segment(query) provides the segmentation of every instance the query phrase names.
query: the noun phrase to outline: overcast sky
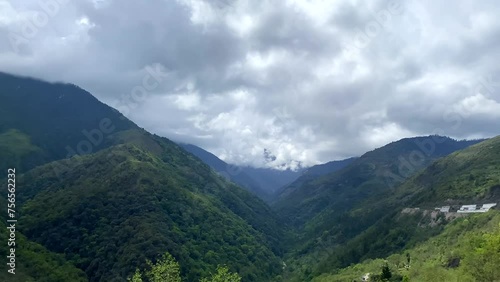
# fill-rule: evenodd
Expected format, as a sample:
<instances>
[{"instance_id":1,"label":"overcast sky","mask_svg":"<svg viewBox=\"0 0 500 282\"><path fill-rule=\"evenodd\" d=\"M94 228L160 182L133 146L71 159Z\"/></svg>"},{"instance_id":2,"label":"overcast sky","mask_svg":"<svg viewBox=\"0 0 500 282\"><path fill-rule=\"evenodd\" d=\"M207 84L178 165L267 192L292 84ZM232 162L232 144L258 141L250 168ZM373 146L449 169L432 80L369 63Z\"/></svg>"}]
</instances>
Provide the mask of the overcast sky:
<instances>
[{"instance_id":1,"label":"overcast sky","mask_svg":"<svg viewBox=\"0 0 500 282\"><path fill-rule=\"evenodd\" d=\"M49 80L74 83L89 91L102 101L117 108L140 126L170 139L199 145L231 163L259 166L293 167L300 163L307 165L355 156L400 138L437 133L458 138L490 137L498 134L500 115L500 20L500 5L498 1L408 1L394 2L390 1L296 0L279 1L235 0L153 0L147 1L125 0L37 0L0 0L0 70Z\"/></svg>"}]
</instances>

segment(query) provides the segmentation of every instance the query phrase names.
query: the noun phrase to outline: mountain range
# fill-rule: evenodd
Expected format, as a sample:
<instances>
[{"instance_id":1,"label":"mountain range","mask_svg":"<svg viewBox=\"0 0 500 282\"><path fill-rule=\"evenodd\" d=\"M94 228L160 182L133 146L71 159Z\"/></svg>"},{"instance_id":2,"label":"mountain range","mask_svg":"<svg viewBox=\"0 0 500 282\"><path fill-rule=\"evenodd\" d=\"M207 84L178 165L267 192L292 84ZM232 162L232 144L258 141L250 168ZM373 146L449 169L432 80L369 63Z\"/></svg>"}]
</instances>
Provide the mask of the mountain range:
<instances>
[{"instance_id":1,"label":"mountain range","mask_svg":"<svg viewBox=\"0 0 500 282\"><path fill-rule=\"evenodd\" d=\"M43 246L48 257L58 257L60 266L73 266L72 272L63 273L49 281L68 281L77 276L90 281L123 281L137 269L146 267L146 259L153 260L167 250L181 263L183 277L191 282L206 276L220 264L225 264L237 271L247 281L273 280L281 271L280 223L267 205L260 199L216 174L208 165L169 140L146 132L115 110L100 102L89 93L73 85L47 83L32 79L0 74L0 121L0 140L2 156L2 172L14 166L17 172L17 207L20 217L18 230L30 243ZM53 271L48 263L42 270L34 258L20 257L19 271L26 281L42 281L47 272ZM19 252L29 253L29 244L19 244ZM0 251L4 256L7 252L4 243Z\"/></svg>"},{"instance_id":2,"label":"mountain range","mask_svg":"<svg viewBox=\"0 0 500 282\"><path fill-rule=\"evenodd\" d=\"M16 168L16 236L17 272L14 278L4 269L0 274L0 281L126 281L139 269L151 269L150 261L160 263L162 254L169 253L179 264L182 281L198 281L213 274L222 264L246 281L356 281L369 272L376 281L428 281L430 277L442 277L440 281L457 281L458 277L465 277L463 281L491 281L498 276L496 247L500 246L499 211L494 209L484 214L471 215L439 212L435 207L493 203L500 203L500 137L483 140L459 140L435 135L401 139L354 158L334 161L297 171L244 167L228 164L207 151L194 145L176 143L142 129L119 112L101 102L88 92L72 84L54 83L0 73L0 168L5 172L10 168ZM8 236L6 213L1 213L0 236L6 243ZM5 244L1 244L0 255L6 257L10 251ZM8 199L4 192L0 198L0 205L7 207ZM6 173L0 177L7 184Z\"/></svg>"},{"instance_id":3,"label":"mountain range","mask_svg":"<svg viewBox=\"0 0 500 282\"><path fill-rule=\"evenodd\" d=\"M199 158L217 172L229 180L237 184L265 200L269 200L276 191L276 189L284 186L290 183L299 177L301 173L301 170L296 171L288 170L281 171L276 169L256 168L245 166L239 166L226 163L213 154L197 146L190 144L179 144L182 148Z\"/></svg>"},{"instance_id":4,"label":"mountain range","mask_svg":"<svg viewBox=\"0 0 500 282\"><path fill-rule=\"evenodd\" d=\"M356 158L351 158L339 161L333 161L323 164L315 165L308 168L303 168L296 170L282 170L271 168L257 168L246 166L240 166L226 163L213 154L197 146L190 144L178 144L183 148L199 158L220 174L228 179L267 201L273 201L278 195L282 194L282 190L286 187L288 189L302 182L306 179L310 179L322 175L334 172L344 167L353 161Z\"/></svg>"}]
</instances>

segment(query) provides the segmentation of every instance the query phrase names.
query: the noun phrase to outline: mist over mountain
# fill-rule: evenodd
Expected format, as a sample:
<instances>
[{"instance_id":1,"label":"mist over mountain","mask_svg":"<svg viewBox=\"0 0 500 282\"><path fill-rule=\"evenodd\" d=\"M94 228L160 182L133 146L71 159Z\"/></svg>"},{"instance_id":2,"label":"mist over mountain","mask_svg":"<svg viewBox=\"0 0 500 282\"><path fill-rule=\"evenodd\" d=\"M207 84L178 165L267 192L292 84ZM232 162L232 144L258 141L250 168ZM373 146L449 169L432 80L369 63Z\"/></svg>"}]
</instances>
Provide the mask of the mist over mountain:
<instances>
[{"instance_id":1,"label":"mist over mountain","mask_svg":"<svg viewBox=\"0 0 500 282\"><path fill-rule=\"evenodd\" d=\"M14 166L18 172L17 209L22 216L18 229L30 244L19 244L20 253L29 254L31 245L39 244L44 252L23 262L20 276L35 279L44 275L37 272L37 264L44 259L51 261L56 257L66 262L57 264L60 273L54 281L68 281L72 276L93 281L121 281L132 275L136 268L146 268L146 259L153 260L163 253L169 252L180 262L182 277L192 281L209 275L218 264L224 264L235 270L247 281L271 280L282 271L279 258L282 252L280 223L263 201L214 173L207 165L168 139L154 135L138 127L115 110L101 103L87 92L75 86L57 83L52 84L32 79L1 74L0 98L7 102L0 105L1 120L0 141L2 148L2 166L5 170ZM1 252L6 255L5 244ZM52 271L47 267L42 271Z\"/></svg>"},{"instance_id":2,"label":"mist over mountain","mask_svg":"<svg viewBox=\"0 0 500 282\"><path fill-rule=\"evenodd\" d=\"M0 282L439 282L483 282L500 280L500 70L497 63L500 58L500 4L495 0L417 1L289 0L285 1L201 0L149 1L73 0L0 0L0 182L4 184L0 199Z\"/></svg>"},{"instance_id":3,"label":"mist over mountain","mask_svg":"<svg viewBox=\"0 0 500 282\"><path fill-rule=\"evenodd\" d=\"M388 257L392 260L397 254L406 250L416 257L415 265L424 265L422 249L435 240L450 240L450 232L460 233L464 240L477 240L475 231L491 232L498 213L494 208L483 216L471 217L475 232L461 227L465 216L439 214L435 207L448 205L457 210L463 204L499 203L499 137L490 139L460 140L435 135L402 139L368 152L359 157L330 162L295 171L232 166L197 146L176 143L141 128L114 109L102 103L85 90L69 84L47 82L1 73L0 98L8 103L0 104L0 152L2 169L16 167L16 208L20 213L17 227L18 251L22 259L18 264L18 278L35 282L48 276L53 281L122 281L141 273L148 273L167 256L182 281L195 281L213 275L214 271L229 271L244 281L334 281L339 273L347 277L360 276L347 266L358 263L360 268L375 269L366 260ZM450 258L464 260L461 274L470 277L486 277L483 268L468 263L469 259L492 260L485 255L450 243L463 252ZM397 279L430 275L429 269L422 272L402 271L392 268ZM10 250L2 246L0 253L7 257ZM2 195L0 202L6 205L10 200ZM440 268L442 275L456 275ZM5 271L0 278L11 279ZM1 236L8 236L4 227Z\"/></svg>"},{"instance_id":4,"label":"mist over mountain","mask_svg":"<svg viewBox=\"0 0 500 282\"><path fill-rule=\"evenodd\" d=\"M256 168L245 166L239 166L226 163L211 153L191 144L180 144L184 149L198 157L220 174L233 182L245 188L251 192L266 200L271 199L278 189L295 180L302 174L303 169L291 170L281 170L270 168Z\"/></svg>"}]
</instances>

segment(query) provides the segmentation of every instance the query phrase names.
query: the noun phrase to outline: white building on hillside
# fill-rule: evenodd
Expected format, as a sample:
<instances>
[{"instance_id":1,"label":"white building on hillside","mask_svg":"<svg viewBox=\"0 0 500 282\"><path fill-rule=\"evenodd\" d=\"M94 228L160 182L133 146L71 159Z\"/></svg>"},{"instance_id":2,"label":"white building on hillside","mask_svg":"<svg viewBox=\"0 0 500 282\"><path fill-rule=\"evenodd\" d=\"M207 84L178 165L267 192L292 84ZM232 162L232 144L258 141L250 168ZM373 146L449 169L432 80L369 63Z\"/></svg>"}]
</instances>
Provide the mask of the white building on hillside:
<instances>
[{"instance_id":1,"label":"white building on hillside","mask_svg":"<svg viewBox=\"0 0 500 282\"><path fill-rule=\"evenodd\" d=\"M483 204L481 208L480 207L479 212L488 212L489 210L497 205L497 203L491 203L489 204Z\"/></svg>"},{"instance_id":2,"label":"white building on hillside","mask_svg":"<svg viewBox=\"0 0 500 282\"><path fill-rule=\"evenodd\" d=\"M441 211L439 212L448 213L450 210L450 206L444 206L439 209Z\"/></svg>"},{"instance_id":3,"label":"white building on hillside","mask_svg":"<svg viewBox=\"0 0 500 282\"><path fill-rule=\"evenodd\" d=\"M497 203L491 203L487 204L483 204L479 209L477 205L464 205L459 208L458 213L479 213L488 212L489 210L497 205Z\"/></svg>"},{"instance_id":4,"label":"white building on hillside","mask_svg":"<svg viewBox=\"0 0 500 282\"><path fill-rule=\"evenodd\" d=\"M478 205L463 205L463 207L462 205L458 211L458 213L469 213L476 212L477 206Z\"/></svg>"}]
</instances>

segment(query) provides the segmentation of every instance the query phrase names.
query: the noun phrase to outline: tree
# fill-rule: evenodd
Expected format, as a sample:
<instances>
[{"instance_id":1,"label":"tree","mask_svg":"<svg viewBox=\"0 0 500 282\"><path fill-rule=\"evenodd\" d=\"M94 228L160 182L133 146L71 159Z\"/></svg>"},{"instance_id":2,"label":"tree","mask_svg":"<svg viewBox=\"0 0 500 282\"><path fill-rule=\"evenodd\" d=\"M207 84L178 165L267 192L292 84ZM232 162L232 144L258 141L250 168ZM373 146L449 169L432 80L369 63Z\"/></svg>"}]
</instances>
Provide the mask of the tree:
<instances>
[{"instance_id":1,"label":"tree","mask_svg":"<svg viewBox=\"0 0 500 282\"><path fill-rule=\"evenodd\" d=\"M151 282L179 282L181 281L179 265L172 255L167 252L154 264L148 260L147 263L151 268L150 270L146 272L146 275Z\"/></svg>"},{"instance_id":2,"label":"tree","mask_svg":"<svg viewBox=\"0 0 500 282\"><path fill-rule=\"evenodd\" d=\"M389 267L387 263L382 267L382 269L381 278L385 281L389 281L391 279L392 275L392 274Z\"/></svg>"},{"instance_id":3,"label":"tree","mask_svg":"<svg viewBox=\"0 0 500 282\"><path fill-rule=\"evenodd\" d=\"M147 259L147 263L150 269L144 272L145 275L148 282L181 282L179 263L167 252L154 264ZM228 267L219 265L217 268L216 273L209 278L204 278L199 281L201 282L241 282L241 277L237 273L233 273L229 271ZM143 276L137 268L134 274L128 281L133 282L143 282Z\"/></svg>"},{"instance_id":4,"label":"tree","mask_svg":"<svg viewBox=\"0 0 500 282\"><path fill-rule=\"evenodd\" d=\"M140 282L144 281L142 279L142 275L139 270L140 269L136 269L135 273L134 274L131 278L128 279L128 281L133 282Z\"/></svg>"},{"instance_id":5,"label":"tree","mask_svg":"<svg viewBox=\"0 0 500 282\"><path fill-rule=\"evenodd\" d=\"M147 265L151 268L144 273L149 282L181 282L180 271L179 265L172 255L167 252L154 264L149 260L147 260ZM133 282L143 282L142 274L137 268L136 271L132 277L127 280Z\"/></svg>"},{"instance_id":6,"label":"tree","mask_svg":"<svg viewBox=\"0 0 500 282\"><path fill-rule=\"evenodd\" d=\"M204 278L199 282L240 282L241 278L237 273L233 273L229 272L229 269L225 266L220 266L220 264L217 268L217 272L210 278Z\"/></svg>"}]
</instances>

